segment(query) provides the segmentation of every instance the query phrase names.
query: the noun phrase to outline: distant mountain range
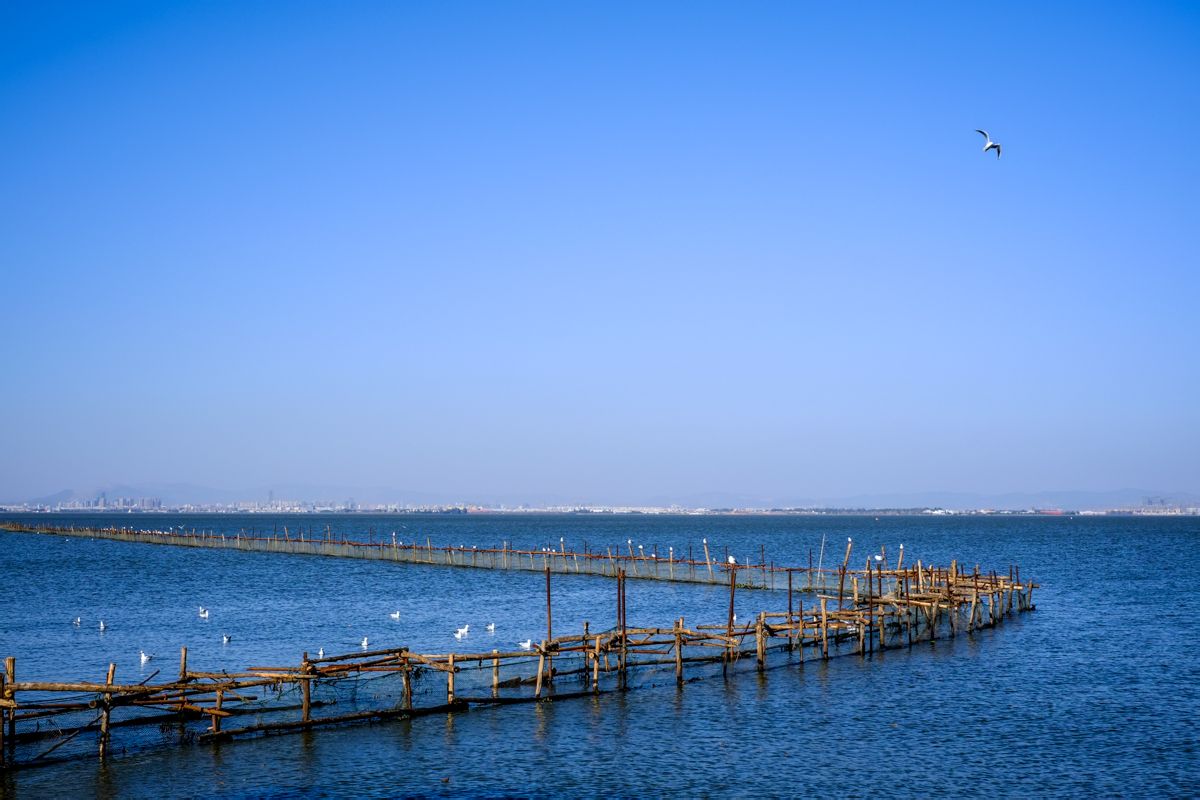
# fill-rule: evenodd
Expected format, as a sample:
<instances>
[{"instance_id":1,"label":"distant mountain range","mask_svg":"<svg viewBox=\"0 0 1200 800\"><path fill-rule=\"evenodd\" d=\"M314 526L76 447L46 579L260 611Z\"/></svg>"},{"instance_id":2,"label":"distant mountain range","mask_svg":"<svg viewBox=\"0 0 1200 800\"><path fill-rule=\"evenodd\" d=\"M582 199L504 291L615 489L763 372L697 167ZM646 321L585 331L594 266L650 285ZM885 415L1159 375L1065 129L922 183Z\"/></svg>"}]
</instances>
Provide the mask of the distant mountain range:
<instances>
[{"instance_id":1,"label":"distant mountain range","mask_svg":"<svg viewBox=\"0 0 1200 800\"><path fill-rule=\"evenodd\" d=\"M804 508L891 509L936 507L959 510L976 509L1014 510L1033 509L1095 510L1153 505L1200 506L1200 493L1129 488L1105 491L1060 490L1056 491L992 493L933 491L925 492L860 494L848 496L779 496L715 492L626 498L544 495L529 497L507 497L489 494L462 495L394 489L386 487L358 487L316 484L284 484L236 491L179 483L155 483L132 485L119 484L84 490L66 489L50 495L8 501L51 506L78 501L92 501L103 492L111 503L118 497L160 499L165 506L193 505L220 505L277 500L342 504L352 501L359 504L442 505L467 504L514 507L523 504L535 507L589 505L703 508Z\"/></svg>"}]
</instances>

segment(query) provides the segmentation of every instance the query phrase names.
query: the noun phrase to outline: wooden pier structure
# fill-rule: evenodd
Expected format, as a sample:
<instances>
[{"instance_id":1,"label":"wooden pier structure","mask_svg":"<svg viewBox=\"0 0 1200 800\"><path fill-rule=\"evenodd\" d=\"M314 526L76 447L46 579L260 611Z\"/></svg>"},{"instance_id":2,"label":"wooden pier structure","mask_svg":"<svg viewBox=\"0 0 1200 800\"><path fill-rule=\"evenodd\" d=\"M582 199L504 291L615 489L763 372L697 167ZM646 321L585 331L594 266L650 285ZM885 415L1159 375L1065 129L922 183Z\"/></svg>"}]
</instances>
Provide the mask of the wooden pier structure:
<instances>
[{"instance_id":1,"label":"wooden pier structure","mask_svg":"<svg viewBox=\"0 0 1200 800\"><path fill-rule=\"evenodd\" d=\"M764 547L758 548L759 562L741 561L730 565L728 552L716 553L704 539L698 552L684 554L669 547L662 553L657 546L649 550L627 539L623 553L619 547L607 546L603 552L584 547L581 551L569 550L561 539L557 548L519 549L504 541L499 547L460 546L436 546L430 541L404 541L391 534L390 540L366 541L334 537L327 528L323 537L314 538L311 530L289 531L287 527L272 532L270 536L239 533L233 535L201 531L176 530L166 531L118 527L96 528L0 523L0 531L45 534L150 544L256 552L378 560L398 563L541 572L547 569L560 574L588 574L614 578L622 572L629 578L675 582L725 585L732 570L737 573L740 588L780 590L798 579L798 589L837 591L844 570L813 567L811 552L808 567L787 567L767 561Z\"/></svg>"},{"instance_id":2,"label":"wooden pier structure","mask_svg":"<svg viewBox=\"0 0 1200 800\"><path fill-rule=\"evenodd\" d=\"M180 743L215 743L234 738L285 733L327 726L461 712L475 707L559 701L673 681L677 684L736 671L802 667L808 662L853 654L863 656L995 627L1014 614L1034 609L1032 581L1023 581L1015 565L1004 574L922 564L885 566L882 558L870 558L863 570L849 570L850 541L841 566L831 570L835 591L827 591L829 580L795 581L796 570L786 570L787 607L764 609L749 620L735 620L734 595L747 584L742 571L761 570L761 566L726 565L729 603L726 619L688 626L682 617L651 627L630 625L625 615L627 574L622 564L615 569L615 611L611 627L593 630L587 621L580 632L554 636L551 613L551 574L576 571L545 558L547 635L528 650L475 652L417 653L403 647L314 658L303 652L297 665L253 665L237 673L189 670L186 647L181 649L178 674L154 683L159 671L139 683L117 682L117 665L108 664L103 681L21 681L14 656L6 658L0 681L0 768L12 769L92 754L104 760L115 752L158 744L169 729ZM473 547L441 551L453 559L479 558ZM501 550L488 558L527 559L525 552ZM415 548L410 553L431 557L435 550ZM679 562L666 568L690 574ZM114 531L109 538L125 537L129 532Z\"/></svg>"}]
</instances>

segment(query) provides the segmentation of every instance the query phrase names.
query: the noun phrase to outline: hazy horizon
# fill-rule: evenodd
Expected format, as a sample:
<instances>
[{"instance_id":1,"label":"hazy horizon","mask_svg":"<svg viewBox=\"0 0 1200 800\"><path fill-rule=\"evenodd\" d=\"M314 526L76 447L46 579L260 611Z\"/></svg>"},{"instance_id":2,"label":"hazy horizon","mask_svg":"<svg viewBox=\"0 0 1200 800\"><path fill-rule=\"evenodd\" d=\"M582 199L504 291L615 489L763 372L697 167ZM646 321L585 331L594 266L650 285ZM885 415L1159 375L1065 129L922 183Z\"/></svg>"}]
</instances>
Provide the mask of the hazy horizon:
<instances>
[{"instance_id":1,"label":"hazy horizon","mask_svg":"<svg viewBox=\"0 0 1200 800\"><path fill-rule=\"evenodd\" d=\"M0 11L0 260L6 296L0 345L0 497L14 501L111 485L187 484L233 492L283 485L383 488L442 497L640 504L639 499L701 497L828 498L1064 492L1200 493L1200 415L1197 151L1191 141L1200 111L1200 11L1180 4L1013 5L981 17L978 6L747 6L357 5L350 7L120 3L9 5ZM983 153L979 127L1004 145L1003 158Z\"/></svg>"}]
</instances>

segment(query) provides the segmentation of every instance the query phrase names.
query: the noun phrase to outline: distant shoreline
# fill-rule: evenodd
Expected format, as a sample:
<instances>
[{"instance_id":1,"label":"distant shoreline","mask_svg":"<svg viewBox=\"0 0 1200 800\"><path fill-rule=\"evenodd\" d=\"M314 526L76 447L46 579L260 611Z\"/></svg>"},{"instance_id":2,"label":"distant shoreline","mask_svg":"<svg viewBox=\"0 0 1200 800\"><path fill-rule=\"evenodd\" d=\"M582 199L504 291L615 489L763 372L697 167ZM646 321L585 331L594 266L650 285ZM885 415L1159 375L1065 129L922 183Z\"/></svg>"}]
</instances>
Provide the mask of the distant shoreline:
<instances>
[{"instance_id":1,"label":"distant shoreline","mask_svg":"<svg viewBox=\"0 0 1200 800\"><path fill-rule=\"evenodd\" d=\"M755 509L615 508L601 507L509 509L467 506L400 508L265 508L243 507L218 508L208 507L196 508L188 507L151 509L45 508L0 505L0 514L104 516L116 518L139 516L473 516L566 516L574 517L685 516L861 517L1015 517L1038 518L1085 517L1200 517L1200 508L1182 507L1085 510L1033 509L1016 510L980 509L957 510L932 507L904 509L889 508Z\"/></svg>"}]
</instances>

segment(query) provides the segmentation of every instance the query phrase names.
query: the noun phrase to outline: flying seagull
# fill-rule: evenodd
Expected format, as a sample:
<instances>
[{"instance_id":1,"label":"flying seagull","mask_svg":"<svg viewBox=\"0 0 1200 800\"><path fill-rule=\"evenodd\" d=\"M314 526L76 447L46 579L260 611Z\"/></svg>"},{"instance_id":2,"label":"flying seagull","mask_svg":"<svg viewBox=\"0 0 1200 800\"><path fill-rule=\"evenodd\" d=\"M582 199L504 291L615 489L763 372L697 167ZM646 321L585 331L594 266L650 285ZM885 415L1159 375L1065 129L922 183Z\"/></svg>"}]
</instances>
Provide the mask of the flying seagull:
<instances>
[{"instance_id":1,"label":"flying seagull","mask_svg":"<svg viewBox=\"0 0 1200 800\"><path fill-rule=\"evenodd\" d=\"M998 160L1001 154L1001 144L992 141L989 134L985 130L976 129L977 132L984 136L985 140L985 145L983 149L985 153L989 150L994 149L996 150Z\"/></svg>"}]
</instances>

